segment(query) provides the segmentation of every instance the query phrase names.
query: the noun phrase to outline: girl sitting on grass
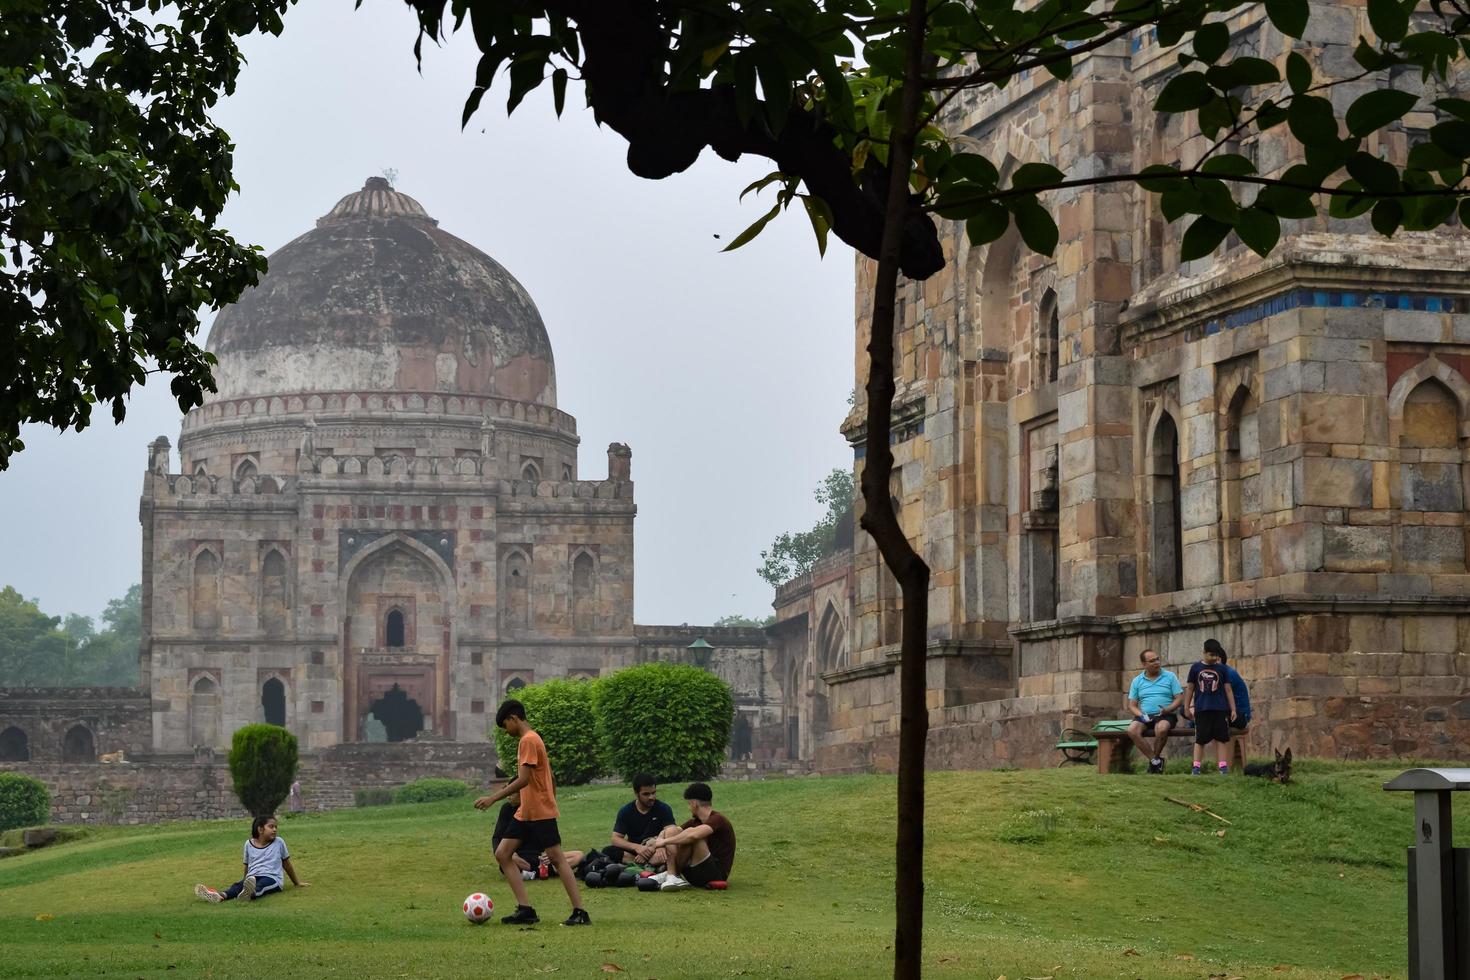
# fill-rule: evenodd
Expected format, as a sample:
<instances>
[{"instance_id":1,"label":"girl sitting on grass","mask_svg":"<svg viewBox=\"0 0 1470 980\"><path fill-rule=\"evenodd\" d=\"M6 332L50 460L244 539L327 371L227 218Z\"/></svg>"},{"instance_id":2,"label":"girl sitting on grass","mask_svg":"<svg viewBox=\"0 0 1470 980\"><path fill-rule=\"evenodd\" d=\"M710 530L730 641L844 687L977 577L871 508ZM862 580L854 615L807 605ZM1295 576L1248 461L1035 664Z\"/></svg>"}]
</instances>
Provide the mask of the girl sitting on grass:
<instances>
[{"instance_id":1,"label":"girl sitting on grass","mask_svg":"<svg viewBox=\"0 0 1470 980\"><path fill-rule=\"evenodd\" d=\"M278 836L278 826L275 817L257 816L252 823L250 839L245 842L243 848L244 873L241 880L220 891L200 883L195 886L195 895L199 898L214 903L240 898L249 901L282 890L283 871L296 887L308 887L309 883L299 879L290 859L284 840Z\"/></svg>"}]
</instances>

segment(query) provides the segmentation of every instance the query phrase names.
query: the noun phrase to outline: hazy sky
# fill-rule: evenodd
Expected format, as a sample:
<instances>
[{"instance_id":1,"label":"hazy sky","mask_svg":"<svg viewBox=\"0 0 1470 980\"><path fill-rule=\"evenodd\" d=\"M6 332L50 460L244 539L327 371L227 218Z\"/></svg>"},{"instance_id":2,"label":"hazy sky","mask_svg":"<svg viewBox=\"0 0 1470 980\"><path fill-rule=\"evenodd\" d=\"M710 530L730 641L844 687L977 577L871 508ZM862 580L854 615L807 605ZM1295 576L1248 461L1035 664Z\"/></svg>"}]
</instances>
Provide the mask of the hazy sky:
<instances>
[{"instance_id":1,"label":"hazy sky","mask_svg":"<svg viewBox=\"0 0 1470 980\"><path fill-rule=\"evenodd\" d=\"M769 193L737 202L740 189L773 168L755 157L732 165L707 153L689 172L655 183L627 174L623 139L594 125L574 81L564 118L555 120L548 84L506 119L503 88L493 92L465 132L458 125L478 56L467 30L439 49L426 44L422 76L414 69L412 14L397 0L312 0L291 10L281 38L252 38L237 94L221 105L216 118L236 141L235 175L242 189L225 213L224 225L239 239L273 251L311 227L336 201L388 167L398 171L397 188L419 200L442 227L497 258L529 290L547 326L556 358L559 407L577 417L583 478L602 478L609 441L631 445L636 493L636 618L641 624L707 623L724 614L766 615L772 593L754 573L759 553L778 532L808 527L821 513L810 492L827 470L852 464L838 429L853 382L853 253L835 240L820 260L804 213L793 211L740 251L721 255L720 248L772 204ZM0 476L0 503L5 514L0 576L51 614L95 614L140 577L139 499L148 441L163 433L177 446L180 416L161 377L133 396L126 421L115 428L105 407L92 429L61 434L34 425L23 432L27 447Z\"/></svg>"}]
</instances>

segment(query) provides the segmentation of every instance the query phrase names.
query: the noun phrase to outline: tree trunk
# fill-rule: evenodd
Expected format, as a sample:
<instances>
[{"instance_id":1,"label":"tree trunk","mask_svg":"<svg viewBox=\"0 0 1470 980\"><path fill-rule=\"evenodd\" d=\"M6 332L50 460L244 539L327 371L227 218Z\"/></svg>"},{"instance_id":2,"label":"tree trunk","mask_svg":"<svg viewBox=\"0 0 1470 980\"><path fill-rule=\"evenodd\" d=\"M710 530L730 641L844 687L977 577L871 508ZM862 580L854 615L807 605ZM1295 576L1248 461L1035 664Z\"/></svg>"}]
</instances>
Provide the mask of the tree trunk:
<instances>
[{"instance_id":1,"label":"tree trunk","mask_svg":"<svg viewBox=\"0 0 1470 980\"><path fill-rule=\"evenodd\" d=\"M894 316L902 233L910 208L909 173L923 93L919 82L924 64L925 6L923 0L912 0L907 19L907 50L899 119L893 130L889 159L890 177L875 282L869 353L866 456L861 485L865 505L862 522L901 587L900 723L895 882L894 980L918 980L922 973L924 781L925 749L928 723L926 699L926 656L928 567L909 544L891 504L889 486L893 463L890 439L894 377Z\"/></svg>"}]
</instances>

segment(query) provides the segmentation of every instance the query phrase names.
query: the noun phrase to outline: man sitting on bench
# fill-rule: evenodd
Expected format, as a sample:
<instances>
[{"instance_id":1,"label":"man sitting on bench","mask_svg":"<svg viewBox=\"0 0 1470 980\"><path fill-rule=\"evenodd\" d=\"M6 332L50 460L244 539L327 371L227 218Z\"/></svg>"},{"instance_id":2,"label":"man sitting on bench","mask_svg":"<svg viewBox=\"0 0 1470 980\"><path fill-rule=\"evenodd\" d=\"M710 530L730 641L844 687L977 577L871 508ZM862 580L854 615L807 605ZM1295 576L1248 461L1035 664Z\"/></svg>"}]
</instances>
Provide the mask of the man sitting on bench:
<instances>
[{"instance_id":1,"label":"man sitting on bench","mask_svg":"<svg viewBox=\"0 0 1470 980\"><path fill-rule=\"evenodd\" d=\"M1164 770L1163 752L1170 731L1177 723L1176 712L1182 702L1183 688L1175 674L1162 669L1158 651L1146 648L1139 657L1145 669L1131 682L1126 706L1133 719L1128 729L1129 738L1149 762L1148 769L1149 774L1161 774ZM1152 746L1145 739L1152 737Z\"/></svg>"}]
</instances>

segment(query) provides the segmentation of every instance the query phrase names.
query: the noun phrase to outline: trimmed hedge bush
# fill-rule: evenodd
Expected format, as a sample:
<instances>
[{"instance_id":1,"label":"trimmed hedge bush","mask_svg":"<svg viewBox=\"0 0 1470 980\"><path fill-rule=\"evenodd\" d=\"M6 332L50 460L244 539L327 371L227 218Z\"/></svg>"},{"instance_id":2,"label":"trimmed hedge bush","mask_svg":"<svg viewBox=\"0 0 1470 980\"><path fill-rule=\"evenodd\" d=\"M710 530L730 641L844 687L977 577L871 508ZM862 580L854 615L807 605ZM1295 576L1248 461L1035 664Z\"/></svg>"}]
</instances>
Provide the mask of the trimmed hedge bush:
<instances>
[{"instance_id":1,"label":"trimmed hedge bush","mask_svg":"<svg viewBox=\"0 0 1470 980\"><path fill-rule=\"evenodd\" d=\"M33 777L17 773L0 773L0 831L16 828L37 826L47 823L50 818L50 803L49 794L44 784Z\"/></svg>"},{"instance_id":2,"label":"trimmed hedge bush","mask_svg":"<svg viewBox=\"0 0 1470 980\"><path fill-rule=\"evenodd\" d=\"M394 803L394 789L386 787L355 788L353 795L356 808L388 805Z\"/></svg>"},{"instance_id":3,"label":"trimmed hedge bush","mask_svg":"<svg viewBox=\"0 0 1470 980\"><path fill-rule=\"evenodd\" d=\"M423 778L404 785L393 792L392 802L396 804L433 802L440 800L460 798L474 791L474 787L462 781L444 778Z\"/></svg>"},{"instance_id":4,"label":"trimmed hedge bush","mask_svg":"<svg viewBox=\"0 0 1470 980\"><path fill-rule=\"evenodd\" d=\"M298 745L296 737L284 728L266 724L253 724L242 727L234 733L228 761L235 793L244 807L253 816L271 816L287 797L298 768Z\"/></svg>"},{"instance_id":5,"label":"trimmed hedge bush","mask_svg":"<svg viewBox=\"0 0 1470 980\"><path fill-rule=\"evenodd\" d=\"M640 772L652 773L660 783L708 779L717 774L726 757L734 711L733 696L729 685L715 675L695 667L658 662L628 668L601 679L593 691L599 737L606 762L625 780Z\"/></svg>"},{"instance_id":6,"label":"trimmed hedge bush","mask_svg":"<svg viewBox=\"0 0 1470 980\"><path fill-rule=\"evenodd\" d=\"M556 784L561 787L584 784L603 774L604 770L598 738L593 692L601 681L552 679L519 689L513 696L525 705L528 724L541 735L546 746ZM515 774L517 769L517 739L496 728L496 747L504 772Z\"/></svg>"}]
</instances>

